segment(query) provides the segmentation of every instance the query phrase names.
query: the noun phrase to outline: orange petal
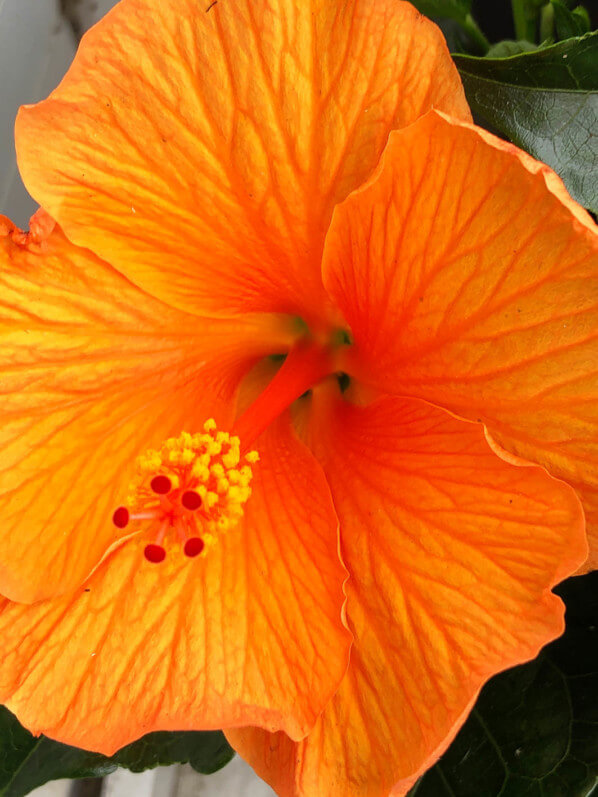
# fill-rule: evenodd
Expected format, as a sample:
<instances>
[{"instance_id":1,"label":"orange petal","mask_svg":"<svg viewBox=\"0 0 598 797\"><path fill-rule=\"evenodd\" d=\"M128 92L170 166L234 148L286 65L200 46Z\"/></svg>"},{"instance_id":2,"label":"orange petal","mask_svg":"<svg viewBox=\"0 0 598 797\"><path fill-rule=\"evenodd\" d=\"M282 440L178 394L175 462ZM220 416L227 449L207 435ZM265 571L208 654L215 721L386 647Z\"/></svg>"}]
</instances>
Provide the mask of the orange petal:
<instances>
[{"instance_id":1,"label":"orange petal","mask_svg":"<svg viewBox=\"0 0 598 797\"><path fill-rule=\"evenodd\" d=\"M0 223L0 308L0 546L0 592L14 600L30 602L77 586L120 533L111 522L112 513L125 496L136 457L171 435L194 428L215 412L224 414L240 378L258 355L280 350L279 319L264 317L225 321L205 321L169 307L143 293L89 251L72 246L58 229L39 245L25 238L4 218ZM14 244L13 239L24 240L25 245Z\"/></svg>"},{"instance_id":2,"label":"orange petal","mask_svg":"<svg viewBox=\"0 0 598 797\"><path fill-rule=\"evenodd\" d=\"M541 647L563 631L563 605L549 588L575 570L586 554L581 507L572 489L535 467L514 467L493 454L484 439L482 429L417 400L389 398L363 409L336 402L316 426L316 453L323 462L341 525L341 552L350 573L347 594L348 621L355 638L349 670L337 694L307 739L295 745L282 734L272 737L251 729L228 732L233 745L281 795L325 794L334 797L388 794L396 783L429 767L455 734L485 681L496 672L535 657Z\"/></svg>"},{"instance_id":3,"label":"orange petal","mask_svg":"<svg viewBox=\"0 0 598 797\"><path fill-rule=\"evenodd\" d=\"M378 174L364 190L353 194L335 214L324 259L325 280L352 328L356 344L355 361L347 367L386 392L421 397L468 418L484 422L497 443L518 456L547 467L553 474L581 487L590 500L586 505L588 525L597 524L598 452L598 234L589 216L569 198L560 180L547 167L482 130L454 123L434 113L407 129L392 134Z\"/></svg>"},{"instance_id":4,"label":"orange petal","mask_svg":"<svg viewBox=\"0 0 598 797\"><path fill-rule=\"evenodd\" d=\"M150 730L212 729L249 723L272 730L283 729L295 739L308 733L346 671L351 637L342 622L345 572L338 557L337 521L323 473L309 451L293 437L288 421L281 420L259 439L260 463L255 468L254 493L248 502L246 517L209 549L205 558L187 559L175 548L159 566L145 562L142 542L132 538L101 564L84 586L73 594L28 607L6 601L0 615L3 655L0 665L0 697L33 733L43 732L64 742L109 754Z\"/></svg>"},{"instance_id":5,"label":"orange petal","mask_svg":"<svg viewBox=\"0 0 598 797\"><path fill-rule=\"evenodd\" d=\"M439 29L400 0L349 0L340 5L329 0L240 0L210 4L208 0L163 0L152 4L149 25L147 0L124 0L85 36L69 74L46 102L22 109L16 127L20 169L30 192L52 213L75 243L90 248L152 294L198 314L220 315L239 310L263 309L316 315L326 297L321 284L321 250L333 207L370 174L392 129L409 123L434 106L466 119L470 117L458 76Z\"/></svg>"}]
</instances>

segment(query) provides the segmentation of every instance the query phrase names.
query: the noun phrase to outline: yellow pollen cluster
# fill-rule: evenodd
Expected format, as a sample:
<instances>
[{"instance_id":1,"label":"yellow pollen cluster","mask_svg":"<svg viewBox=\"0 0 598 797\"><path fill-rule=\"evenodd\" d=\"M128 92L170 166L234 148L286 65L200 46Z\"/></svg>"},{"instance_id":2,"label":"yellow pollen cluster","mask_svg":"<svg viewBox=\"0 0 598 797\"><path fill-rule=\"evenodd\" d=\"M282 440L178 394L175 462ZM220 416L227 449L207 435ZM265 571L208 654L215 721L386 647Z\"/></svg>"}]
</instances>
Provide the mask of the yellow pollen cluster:
<instances>
[{"instance_id":1,"label":"yellow pollen cluster","mask_svg":"<svg viewBox=\"0 0 598 797\"><path fill-rule=\"evenodd\" d=\"M177 437L167 439L159 449L151 449L137 459L136 465L137 475L129 486L127 505L132 512L143 510L158 499L150 486L155 476L166 476L170 480L171 488L168 498L176 502L187 490L195 491L201 498L201 507L195 514L201 535L206 546L215 540L214 534L226 531L236 525L243 514L244 506L251 494L252 467L260 458L255 450L241 456L239 438L224 431L218 431L215 420L209 419L204 423L203 432L192 434L184 431Z\"/></svg>"}]
</instances>

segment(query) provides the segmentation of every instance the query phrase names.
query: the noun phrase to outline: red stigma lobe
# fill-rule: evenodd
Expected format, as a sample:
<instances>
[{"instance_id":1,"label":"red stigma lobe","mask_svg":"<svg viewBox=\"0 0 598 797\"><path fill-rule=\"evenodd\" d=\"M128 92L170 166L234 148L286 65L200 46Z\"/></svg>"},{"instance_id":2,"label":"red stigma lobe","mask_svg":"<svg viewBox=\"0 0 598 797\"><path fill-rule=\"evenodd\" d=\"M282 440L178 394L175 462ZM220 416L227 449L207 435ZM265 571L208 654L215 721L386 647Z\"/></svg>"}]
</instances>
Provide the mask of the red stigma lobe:
<instances>
[{"instance_id":1,"label":"red stigma lobe","mask_svg":"<svg viewBox=\"0 0 598 797\"><path fill-rule=\"evenodd\" d=\"M114 511L112 519L113 523L116 527L120 529L124 528L128 525L129 521L129 512L127 508L123 506L120 506Z\"/></svg>"},{"instance_id":2,"label":"red stigma lobe","mask_svg":"<svg viewBox=\"0 0 598 797\"><path fill-rule=\"evenodd\" d=\"M172 483L169 477L162 475L157 475L151 480L150 485L153 492L160 495L166 495L171 491L172 487Z\"/></svg>"},{"instance_id":3,"label":"red stigma lobe","mask_svg":"<svg viewBox=\"0 0 598 797\"><path fill-rule=\"evenodd\" d=\"M191 511L197 510L202 504L202 500L200 496L196 491L192 490L187 490L182 494L181 499L182 506Z\"/></svg>"},{"instance_id":4,"label":"red stigma lobe","mask_svg":"<svg viewBox=\"0 0 598 797\"><path fill-rule=\"evenodd\" d=\"M192 537L185 542L184 548L184 552L187 557L193 557L197 556L201 553L204 548L204 543L202 539L197 537Z\"/></svg>"},{"instance_id":5,"label":"red stigma lobe","mask_svg":"<svg viewBox=\"0 0 598 797\"><path fill-rule=\"evenodd\" d=\"M155 563L156 564L162 562L165 558L166 554L165 550L162 546L155 544L147 544L144 550L144 555L147 560L151 563Z\"/></svg>"}]
</instances>

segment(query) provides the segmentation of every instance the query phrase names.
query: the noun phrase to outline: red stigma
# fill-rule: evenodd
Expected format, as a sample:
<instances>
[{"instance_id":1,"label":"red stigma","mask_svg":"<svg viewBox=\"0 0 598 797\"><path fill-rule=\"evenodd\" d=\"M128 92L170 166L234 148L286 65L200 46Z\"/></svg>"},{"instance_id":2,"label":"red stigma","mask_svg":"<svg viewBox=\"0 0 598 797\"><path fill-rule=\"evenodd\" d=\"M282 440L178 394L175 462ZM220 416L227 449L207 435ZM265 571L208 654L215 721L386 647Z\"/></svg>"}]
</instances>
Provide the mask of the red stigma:
<instances>
[{"instance_id":1,"label":"red stigma","mask_svg":"<svg viewBox=\"0 0 598 797\"><path fill-rule=\"evenodd\" d=\"M197 556L201 553L204 548L204 543L202 539L198 537L192 537L186 541L184 547L184 551L185 555L192 558Z\"/></svg>"},{"instance_id":2,"label":"red stigma","mask_svg":"<svg viewBox=\"0 0 598 797\"><path fill-rule=\"evenodd\" d=\"M162 475L157 475L151 480L150 485L153 492L160 495L166 495L171 491L172 487L172 483L169 477Z\"/></svg>"},{"instance_id":3,"label":"red stigma","mask_svg":"<svg viewBox=\"0 0 598 797\"><path fill-rule=\"evenodd\" d=\"M188 490L183 493L181 500L182 506L191 511L197 510L202 504L202 500L200 496L196 491L192 490Z\"/></svg>"},{"instance_id":4,"label":"red stigma","mask_svg":"<svg viewBox=\"0 0 598 797\"><path fill-rule=\"evenodd\" d=\"M127 527L129 520L129 512L127 508L123 506L119 506L114 512L112 518L113 523L116 527L121 529Z\"/></svg>"},{"instance_id":5,"label":"red stigma","mask_svg":"<svg viewBox=\"0 0 598 797\"><path fill-rule=\"evenodd\" d=\"M162 562L165 558L166 554L165 550L162 546L154 544L147 544L144 550L144 555L147 560L152 563L158 563Z\"/></svg>"}]
</instances>

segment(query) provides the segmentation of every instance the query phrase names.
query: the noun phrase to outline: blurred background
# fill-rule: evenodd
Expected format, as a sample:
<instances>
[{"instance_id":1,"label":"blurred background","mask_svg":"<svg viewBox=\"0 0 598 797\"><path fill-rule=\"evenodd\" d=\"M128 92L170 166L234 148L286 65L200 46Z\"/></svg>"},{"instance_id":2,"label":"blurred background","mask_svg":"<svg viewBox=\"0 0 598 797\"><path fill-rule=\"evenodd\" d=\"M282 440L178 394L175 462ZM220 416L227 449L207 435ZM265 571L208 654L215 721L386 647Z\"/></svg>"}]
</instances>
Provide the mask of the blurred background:
<instances>
[{"instance_id":1,"label":"blurred background","mask_svg":"<svg viewBox=\"0 0 598 797\"><path fill-rule=\"evenodd\" d=\"M474 17L491 42L514 38L514 28L511 10L511 0L473 0L472 11ZM592 23L592 29L596 29L598 25L598 0L579 0L571 5L582 4L589 13Z\"/></svg>"}]
</instances>

